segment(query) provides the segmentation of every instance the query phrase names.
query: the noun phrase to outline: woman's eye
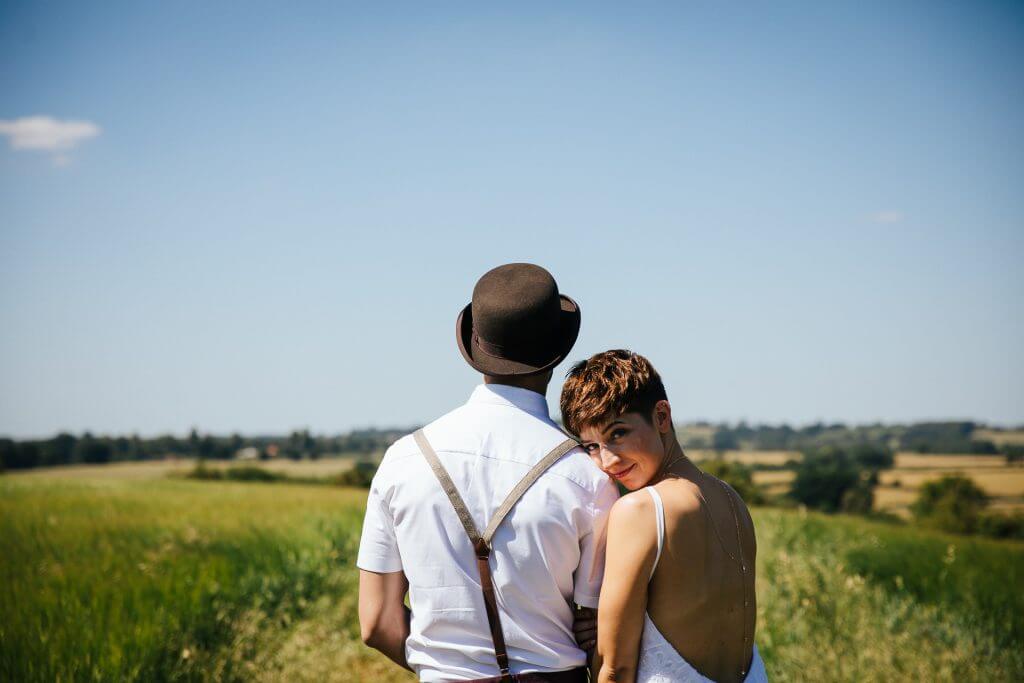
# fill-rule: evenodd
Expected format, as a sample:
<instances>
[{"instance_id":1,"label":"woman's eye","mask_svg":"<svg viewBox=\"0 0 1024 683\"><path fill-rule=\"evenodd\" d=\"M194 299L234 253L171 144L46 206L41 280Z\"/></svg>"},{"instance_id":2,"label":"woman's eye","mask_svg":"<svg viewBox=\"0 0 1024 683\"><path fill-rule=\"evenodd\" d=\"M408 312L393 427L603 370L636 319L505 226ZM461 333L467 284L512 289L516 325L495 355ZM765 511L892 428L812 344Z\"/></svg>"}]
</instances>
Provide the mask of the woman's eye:
<instances>
[{"instance_id":1,"label":"woman's eye","mask_svg":"<svg viewBox=\"0 0 1024 683\"><path fill-rule=\"evenodd\" d=\"M585 443L584 448L587 453L591 453L595 451L596 449L596 444L586 444Z\"/></svg>"},{"instance_id":2,"label":"woman's eye","mask_svg":"<svg viewBox=\"0 0 1024 683\"><path fill-rule=\"evenodd\" d=\"M611 437L614 440L620 438L620 437L625 435L626 431L622 429L617 429L612 432Z\"/></svg>"}]
</instances>

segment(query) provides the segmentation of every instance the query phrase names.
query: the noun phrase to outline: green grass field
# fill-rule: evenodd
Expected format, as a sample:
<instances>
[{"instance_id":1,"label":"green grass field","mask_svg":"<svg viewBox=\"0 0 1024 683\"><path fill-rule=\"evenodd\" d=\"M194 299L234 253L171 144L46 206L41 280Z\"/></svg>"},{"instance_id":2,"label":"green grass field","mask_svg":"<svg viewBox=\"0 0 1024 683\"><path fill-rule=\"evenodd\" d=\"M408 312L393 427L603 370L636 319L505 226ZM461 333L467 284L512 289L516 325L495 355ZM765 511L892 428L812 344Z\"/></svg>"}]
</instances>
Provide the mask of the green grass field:
<instances>
[{"instance_id":1,"label":"green grass field","mask_svg":"<svg viewBox=\"0 0 1024 683\"><path fill-rule=\"evenodd\" d=\"M0 477L0 681L182 680L407 681L411 679L358 642L354 562L365 492L332 487L35 474ZM773 680L851 681L909 679L1010 680L1024 675L1024 545L970 539L840 517L833 518L785 510L755 510L759 544L759 644Z\"/></svg>"}]
</instances>

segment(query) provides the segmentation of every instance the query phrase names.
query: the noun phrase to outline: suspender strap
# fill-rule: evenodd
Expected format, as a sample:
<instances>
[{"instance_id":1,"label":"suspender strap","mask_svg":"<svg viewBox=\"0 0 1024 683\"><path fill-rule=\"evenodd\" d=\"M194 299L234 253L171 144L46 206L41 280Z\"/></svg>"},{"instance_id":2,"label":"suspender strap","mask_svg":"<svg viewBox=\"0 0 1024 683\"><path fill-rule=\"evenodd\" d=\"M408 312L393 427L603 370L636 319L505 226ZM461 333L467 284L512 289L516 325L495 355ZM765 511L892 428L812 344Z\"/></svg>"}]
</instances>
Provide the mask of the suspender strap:
<instances>
[{"instance_id":1,"label":"suspender strap","mask_svg":"<svg viewBox=\"0 0 1024 683\"><path fill-rule=\"evenodd\" d=\"M421 429L414 433L415 440L454 508L473 546L481 581L481 588L498 666L501 672L501 682L506 683L512 680L506 646L500 620L489 561L492 539L498 527L521 497L544 471L578 444L572 439L565 440L538 462L512 490L494 513L483 535L479 533L466 505L446 470Z\"/></svg>"},{"instance_id":2,"label":"suspender strap","mask_svg":"<svg viewBox=\"0 0 1024 683\"><path fill-rule=\"evenodd\" d=\"M414 439L428 462L435 475L452 504L468 536L475 546L477 541L481 538L467 507L446 470L443 466L434 450L427 439L422 429L414 432Z\"/></svg>"},{"instance_id":3,"label":"suspender strap","mask_svg":"<svg viewBox=\"0 0 1024 683\"><path fill-rule=\"evenodd\" d=\"M512 490L494 513L484 533L483 537L488 547L498 527L521 497L540 476L546 470L558 460L571 450L579 445L575 440L568 439L557 446L535 465Z\"/></svg>"}]
</instances>

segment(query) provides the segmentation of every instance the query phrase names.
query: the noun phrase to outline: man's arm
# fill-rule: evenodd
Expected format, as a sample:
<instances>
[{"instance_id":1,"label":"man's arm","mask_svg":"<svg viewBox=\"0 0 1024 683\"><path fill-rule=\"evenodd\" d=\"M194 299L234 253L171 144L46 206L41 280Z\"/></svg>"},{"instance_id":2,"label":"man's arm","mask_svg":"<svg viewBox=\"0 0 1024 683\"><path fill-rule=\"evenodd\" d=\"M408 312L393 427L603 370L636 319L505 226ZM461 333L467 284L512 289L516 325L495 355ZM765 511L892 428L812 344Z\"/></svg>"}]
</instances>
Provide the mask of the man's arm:
<instances>
[{"instance_id":1,"label":"man's arm","mask_svg":"<svg viewBox=\"0 0 1024 683\"><path fill-rule=\"evenodd\" d=\"M580 563L574 575L574 600L581 608L576 617L574 628L579 646L588 654L592 673L591 679L595 680L600 663L594 659L598 650L594 647L596 636L596 614L604 575L608 520L612 508L619 496L618 489L611 479L607 478L601 484L594 498L586 507L588 524L580 540Z\"/></svg>"},{"instance_id":2,"label":"man's arm","mask_svg":"<svg viewBox=\"0 0 1024 683\"><path fill-rule=\"evenodd\" d=\"M411 670L407 662L405 652L405 644L410 632L411 610L403 603L409 584L404 572L379 573L360 569L359 589L359 617L362 641L368 646L380 651L390 659L404 668Z\"/></svg>"}]
</instances>

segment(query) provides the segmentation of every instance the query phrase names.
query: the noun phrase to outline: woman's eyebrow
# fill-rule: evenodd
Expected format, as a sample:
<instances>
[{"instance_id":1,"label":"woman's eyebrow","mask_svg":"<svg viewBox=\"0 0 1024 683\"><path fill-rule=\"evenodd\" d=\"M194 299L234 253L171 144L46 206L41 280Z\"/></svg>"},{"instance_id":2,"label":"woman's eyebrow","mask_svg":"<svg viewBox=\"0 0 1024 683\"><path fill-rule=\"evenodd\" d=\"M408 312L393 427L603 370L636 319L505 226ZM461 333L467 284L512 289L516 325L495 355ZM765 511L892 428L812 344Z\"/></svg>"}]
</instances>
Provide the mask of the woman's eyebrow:
<instances>
[{"instance_id":1,"label":"woman's eyebrow","mask_svg":"<svg viewBox=\"0 0 1024 683\"><path fill-rule=\"evenodd\" d=\"M621 420L614 420L603 429L601 433L603 435L607 434L608 430L609 430L616 425L619 424L625 425L626 423Z\"/></svg>"}]
</instances>

